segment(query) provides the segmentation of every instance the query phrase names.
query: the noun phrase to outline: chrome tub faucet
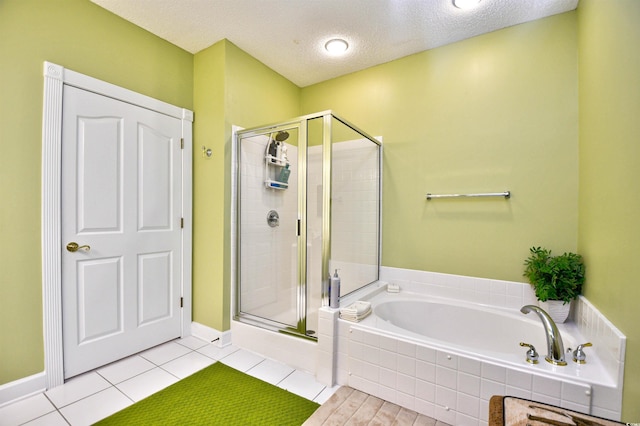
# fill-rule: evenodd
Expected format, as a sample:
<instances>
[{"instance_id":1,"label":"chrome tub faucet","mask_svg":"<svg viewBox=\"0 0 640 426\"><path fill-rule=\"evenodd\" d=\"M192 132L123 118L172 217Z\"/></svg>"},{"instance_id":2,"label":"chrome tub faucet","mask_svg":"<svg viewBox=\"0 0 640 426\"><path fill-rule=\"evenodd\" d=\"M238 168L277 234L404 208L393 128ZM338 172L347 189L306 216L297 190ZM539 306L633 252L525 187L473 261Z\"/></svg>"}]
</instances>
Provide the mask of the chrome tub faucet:
<instances>
[{"instance_id":1,"label":"chrome tub faucet","mask_svg":"<svg viewBox=\"0 0 640 426\"><path fill-rule=\"evenodd\" d=\"M564 345L559 331L556 325L547 312L535 305L525 305L520 310L522 313L527 314L532 311L536 313L542 322L545 330L548 352L544 359L553 365L564 366L567 364L564 358Z\"/></svg>"}]
</instances>

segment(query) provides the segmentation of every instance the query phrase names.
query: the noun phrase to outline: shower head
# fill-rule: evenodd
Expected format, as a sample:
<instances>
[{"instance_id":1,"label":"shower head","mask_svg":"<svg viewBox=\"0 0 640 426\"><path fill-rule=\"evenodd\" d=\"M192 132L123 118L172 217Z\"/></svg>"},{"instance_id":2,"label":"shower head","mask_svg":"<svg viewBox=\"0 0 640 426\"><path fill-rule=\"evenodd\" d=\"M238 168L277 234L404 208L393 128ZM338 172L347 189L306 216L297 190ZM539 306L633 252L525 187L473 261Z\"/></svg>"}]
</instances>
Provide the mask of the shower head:
<instances>
[{"instance_id":1,"label":"shower head","mask_svg":"<svg viewBox=\"0 0 640 426\"><path fill-rule=\"evenodd\" d=\"M281 142L287 140L289 136L289 133L286 131L280 131L276 134L275 139L276 141Z\"/></svg>"}]
</instances>

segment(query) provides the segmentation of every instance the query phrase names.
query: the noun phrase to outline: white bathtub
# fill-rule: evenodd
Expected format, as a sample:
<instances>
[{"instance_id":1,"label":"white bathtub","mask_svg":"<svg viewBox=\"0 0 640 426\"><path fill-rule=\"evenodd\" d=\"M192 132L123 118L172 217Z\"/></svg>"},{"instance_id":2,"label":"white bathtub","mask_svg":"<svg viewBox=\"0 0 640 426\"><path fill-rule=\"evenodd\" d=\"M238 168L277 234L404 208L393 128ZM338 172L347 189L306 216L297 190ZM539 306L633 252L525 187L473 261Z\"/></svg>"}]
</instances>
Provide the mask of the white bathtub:
<instances>
[{"instance_id":1,"label":"white bathtub","mask_svg":"<svg viewBox=\"0 0 640 426\"><path fill-rule=\"evenodd\" d=\"M371 298L374 313L362 322L362 326L370 327L384 334L390 334L414 341L428 344L433 347L475 357L501 365L509 365L524 371L543 374L607 386L615 386L615 379L600 360L595 348L586 348L587 364L580 365L572 361L572 352L578 344L587 342L573 323L557 324L564 344L566 366L554 366L544 360L547 353L546 333L538 316L533 312L526 315L515 309L505 309L406 292L397 294L380 292ZM533 344L539 354L539 363L535 365L526 362L526 348L519 346L520 341Z\"/></svg>"},{"instance_id":2,"label":"white bathtub","mask_svg":"<svg viewBox=\"0 0 640 426\"><path fill-rule=\"evenodd\" d=\"M503 360L512 360L510 355L515 354L521 358L527 349L520 346L520 342L532 343L541 355L540 360L544 358L547 349L544 329L536 314L531 314L531 318L525 318L524 314L492 310L479 306L464 306L448 303L401 298L389 295L376 302L373 314L380 320L425 339L447 347ZM565 349L575 347L575 338L566 331L562 335ZM391 328L379 322L386 330Z\"/></svg>"},{"instance_id":3,"label":"white bathtub","mask_svg":"<svg viewBox=\"0 0 640 426\"><path fill-rule=\"evenodd\" d=\"M540 373L549 373L553 376L569 378L609 386L615 385L613 378L605 369L594 350L585 349L588 354L587 364L580 365L572 361L572 352L579 343L587 343L572 324L557 324L563 341L567 366L554 366L543 360L547 353L546 333L537 315L533 313L526 315L518 311L497 309L480 305L462 304L451 301L436 300L413 294L409 296L383 293L373 299L373 315L362 323L363 325L375 328L384 333L389 333L412 340L429 344L434 347L490 361L502 365L511 365L521 370ZM520 341L534 345L539 355L539 363L535 365L526 362L526 348L519 345Z\"/></svg>"},{"instance_id":4,"label":"white bathtub","mask_svg":"<svg viewBox=\"0 0 640 426\"><path fill-rule=\"evenodd\" d=\"M597 348L587 347L587 363L582 365L572 362L572 352L578 344L587 342L573 323L557 325L564 343L566 366L555 366L545 361L547 353L546 334L536 313L523 314L518 310L432 296L404 290L397 294L389 293L379 288L366 295L358 294L358 299L370 300L374 313L358 323L339 320L339 352L344 352L338 368L346 372L339 382L452 424L486 424L488 401L493 394L511 395L561 406L583 412L619 420L620 382L600 359ZM533 344L539 354L539 364L526 363L526 348L519 346L520 341Z\"/></svg>"}]
</instances>

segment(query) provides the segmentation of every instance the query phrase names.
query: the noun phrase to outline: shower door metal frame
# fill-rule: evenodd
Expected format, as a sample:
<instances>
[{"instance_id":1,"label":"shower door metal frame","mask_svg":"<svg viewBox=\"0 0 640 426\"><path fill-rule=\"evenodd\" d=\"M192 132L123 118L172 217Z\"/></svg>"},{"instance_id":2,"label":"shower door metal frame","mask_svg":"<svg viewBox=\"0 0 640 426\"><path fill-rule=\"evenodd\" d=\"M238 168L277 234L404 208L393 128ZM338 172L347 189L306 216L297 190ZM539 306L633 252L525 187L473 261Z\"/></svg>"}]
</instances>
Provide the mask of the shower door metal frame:
<instances>
[{"instance_id":1,"label":"shower door metal frame","mask_svg":"<svg viewBox=\"0 0 640 426\"><path fill-rule=\"evenodd\" d=\"M340 122L361 135L378 146L378 202L377 209L378 213L377 246L377 275L376 280L364 286L365 287L379 280L381 263L382 233L382 156L383 144L375 138L362 130L348 121L338 116L330 110L326 110L310 118L324 117L323 138L323 224L322 269L322 307L329 306L329 292L331 275L331 271L329 267L331 256L331 215L332 208L331 204L332 186L332 133L333 127L332 118Z\"/></svg>"},{"instance_id":2,"label":"shower door metal frame","mask_svg":"<svg viewBox=\"0 0 640 426\"><path fill-rule=\"evenodd\" d=\"M301 167L301 156L306 150L306 128L300 119L275 124L236 131L236 142L237 162L241 161L240 154L240 142L243 137L266 135L280 131L295 129L298 133L298 202L298 232L297 239L298 243L296 297L296 326L292 327L282 322L275 321L271 319L241 311L241 268L237 267L241 264L241 200L240 191L242 177L238 165L235 166L237 192L236 201L236 228L235 233L236 245L235 260L236 266L235 287L235 307L233 317L239 321L277 331L285 332L305 337L302 331L306 329L306 300L305 287L306 281L301 281L301 277L306 276L306 263L300 261L300 252L306 253L306 244L303 248L300 242L301 238L302 222L306 222L306 218L301 216L300 212L301 200L301 181L306 184L306 174L301 173L301 168L306 169L306 164ZM305 146L304 152L300 146ZM302 216L306 215L304 209Z\"/></svg>"},{"instance_id":3,"label":"shower door metal frame","mask_svg":"<svg viewBox=\"0 0 640 426\"><path fill-rule=\"evenodd\" d=\"M241 196L239 196L241 177L238 164L234 164L236 176L236 233L235 237L236 241L235 307L233 317L238 321L317 341L317 337L307 334L307 185L308 138L307 125L310 120L323 118L322 165L322 255L321 298L322 307L329 306L329 282L331 274L329 267L331 256L331 206L332 146L332 117L358 133L378 146L378 215L377 262L378 268L376 281L379 277L381 261L382 219L382 143L346 120L339 117L330 110L324 111L294 118L288 121L237 131L235 143L239 158L241 136L256 136L294 128L298 130L298 226L297 239L298 244L297 275L297 327L283 327L283 323L247 313L241 311L241 271L238 266L241 262L241 232L240 213Z\"/></svg>"}]
</instances>

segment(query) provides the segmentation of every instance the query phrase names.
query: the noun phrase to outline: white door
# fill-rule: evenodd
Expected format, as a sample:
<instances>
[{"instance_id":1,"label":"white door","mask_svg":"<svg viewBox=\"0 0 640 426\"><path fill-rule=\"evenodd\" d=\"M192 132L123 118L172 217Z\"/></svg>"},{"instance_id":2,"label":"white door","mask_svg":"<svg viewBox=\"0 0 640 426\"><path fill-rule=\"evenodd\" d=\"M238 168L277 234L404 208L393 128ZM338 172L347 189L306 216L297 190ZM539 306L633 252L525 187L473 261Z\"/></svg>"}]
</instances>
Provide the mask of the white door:
<instances>
[{"instance_id":1,"label":"white door","mask_svg":"<svg viewBox=\"0 0 640 426\"><path fill-rule=\"evenodd\" d=\"M61 223L62 251L62 282L64 377L68 378L180 336L181 332L181 205L182 199L181 120L107 97L65 85L63 95ZM75 251L66 245L75 242L79 248Z\"/></svg>"}]
</instances>

